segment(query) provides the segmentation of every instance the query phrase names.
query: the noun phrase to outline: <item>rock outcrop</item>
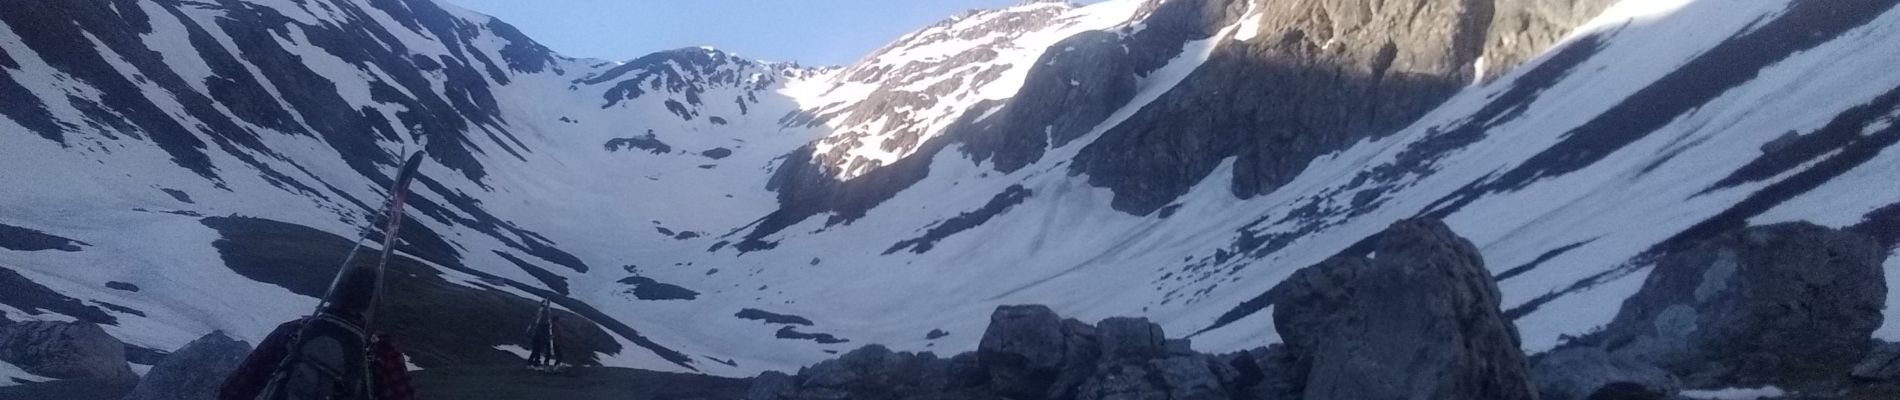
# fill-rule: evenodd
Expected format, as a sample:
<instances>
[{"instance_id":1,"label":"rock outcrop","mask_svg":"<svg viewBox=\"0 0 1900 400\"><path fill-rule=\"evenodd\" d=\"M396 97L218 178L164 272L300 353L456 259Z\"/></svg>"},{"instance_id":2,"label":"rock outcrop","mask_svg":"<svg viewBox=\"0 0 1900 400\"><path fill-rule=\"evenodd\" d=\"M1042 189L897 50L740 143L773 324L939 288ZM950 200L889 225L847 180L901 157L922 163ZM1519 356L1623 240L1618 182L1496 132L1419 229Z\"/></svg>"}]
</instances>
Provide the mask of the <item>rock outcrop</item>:
<instances>
[{"instance_id":1,"label":"rock outcrop","mask_svg":"<svg viewBox=\"0 0 1900 400\"><path fill-rule=\"evenodd\" d=\"M1865 359L1852 370L1852 376L1859 379L1882 380L1892 380L1900 377L1900 343L1884 342L1878 343Z\"/></svg>"},{"instance_id":2,"label":"rock outcrop","mask_svg":"<svg viewBox=\"0 0 1900 400\"><path fill-rule=\"evenodd\" d=\"M1138 399L1244 399L1262 375L1253 352L1216 357L1191 351L1184 340L1167 340L1160 326L1141 318L1111 318L1094 325L1062 318L1045 306L1004 306L997 309L977 351L943 359L931 353L894 352L879 345L868 346L799 371L794 377L770 371L757 378L747 400L798 399L1052 399L1075 400Z\"/></svg>"},{"instance_id":3,"label":"rock outcrop","mask_svg":"<svg viewBox=\"0 0 1900 400\"><path fill-rule=\"evenodd\" d=\"M245 342L230 338L222 332L214 332L189 343L166 357L149 371L124 400L213 399L225 379L243 360L252 350L252 346Z\"/></svg>"},{"instance_id":4,"label":"rock outcrop","mask_svg":"<svg viewBox=\"0 0 1900 400\"><path fill-rule=\"evenodd\" d=\"M1036 62L1018 96L1009 100L996 115L959 128L968 131L957 133L965 144L964 151L979 161L990 159L998 171L1012 172L1040 159L1046 148L1063 146L1089 132L1132 99L1136 93L1136 71L1127 48L1118 34L1102 31L1092 31L1076 35L1056 44Z\"/></svg>"},{"instance_id":5,"label":"rock outcrop","mask_svg":"<svg viewBox=\"0 0 1900 400\"><path fill-rule=\"evenodd\" d=\"M19 367L31 374L56 379L96 380L103 382L129 382L137 379L126 361L125 344L107 333L96 324L77 322L26 322L8 323L0 322L0 359Z\"/></svg>"},{"instance_id":6,"label":"rock outcrop","mask_svg":"<svg viewBox=\"0 0 1900 400\"><path fill-rule=\"evenodd\" d=\"M1374 258L1340 257L1300 271L1283 284L1286 296L1275 310L1274 322L1295 361L1294 372L1304 399L1538 399L1515 326L1501 314L1499 292L1475 247L1437 220L1416 219L1400 221L1381 234Z\"/></svg>"},{"instance_id":7,"label":"rock outcrop","mask_svg":"<svg viewBox=\"0 0 1900 400\"><path fill-rule=\"evenodd\" d=\"M1479 72L1481 79L1490 79L1503 74L1542 53L1613 4L1615 0L1553 0L1519 1L1503 0L1496 2L1493 19L1484 49L1483 66Z\"/></svg>"},{"instance_id":8,"label":"rock outcrop","mask_svg":"<svg viewBox=\"0 0 1900 400\"><path fill-rule=\"evenodd\" d=\"M1578 399L1594 385L1620 381L1649 385L1654 376L1626 377L1633 367L1597 365L1582 369L1574 362L1577 352L1603 352L1614 359L1648 361L1689 388L1756 387L1771 385L1794 390L1831 385L1851 375L1873 346L1868 337L1883 323L1882 311L1887 292L1881 265L1886 253L1871 237L1804 223L1789 223L1735 230L1662 258L1639 291L1627 300L1618 315L1598 333L1574 341L1542 358L1537 365L1549 400ZM1881 367L1867 367L1867 373L1877 373Z\"/></svg>"},{"instance_id":9,"label":"rock outcrop","mask_svg":"<svg viewBox=\"0 0 1900 400\"><path fill-rule=\"evenodd\" d=\"M1492 17L1492 0L1408 2L1377 2L1285 0L1166 2L1149 21L1179 13L1181 20L1257 29L1233 35L1254 37L1249 41L1221 40L1208 60L1172 90L1082 150L1071 171L1088 174L1090 184L1115 190L1114 208L1144 215L1163 207L1206 177L1224 160L1237 156L1231 189L1243 199L1272 191L1303 170L1313 158L1364 138L1387 134L1412 122L1472 81ZM1199 9L1165 13L1170 8L1186 8L1201 2ZM1258 18L1257 24L1236 24L1241 18ZM1251 8L1257 14L1241 15Z\"/></svg>"}]
</instances>

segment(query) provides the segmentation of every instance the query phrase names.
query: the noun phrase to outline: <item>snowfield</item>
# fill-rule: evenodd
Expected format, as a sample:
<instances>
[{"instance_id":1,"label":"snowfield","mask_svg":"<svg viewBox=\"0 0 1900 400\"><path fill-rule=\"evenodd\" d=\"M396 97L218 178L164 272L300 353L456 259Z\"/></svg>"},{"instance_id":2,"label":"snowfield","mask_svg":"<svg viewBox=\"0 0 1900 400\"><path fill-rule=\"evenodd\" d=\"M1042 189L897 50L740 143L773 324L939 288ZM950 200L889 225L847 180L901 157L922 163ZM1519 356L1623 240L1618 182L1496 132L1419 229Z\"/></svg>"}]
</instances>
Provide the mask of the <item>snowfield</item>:
<instances>
[{"instance_id":1,"label":"snowfield","mask_svg":"<svg viewBox=\"0 0 1900 400\"><path fill-rule=\"evenodd\" d=\"M1404 130L1320 157L1282 188L1247 200L1232 195L1233 158L1159 215L1135 216L1109 207L1114 193L1070 172L1069 164L1084 147L1184 81L1219 48L1257 39L1260 9L1211 38L1184 43L1180 56L1139 79L1135 98L1092 131L1024 168L1005 174L958 151L916 152L981 102L1015 97L1039 57L1061 40L1086 30L1140 30L1139 0L1112 0L1085 6L1034 4L970 14L918 31L851 67L821 68L747 60L715 49L681 49L622 63L541 55L485 16L443 4L444 17L415 17L431 0L250 1L293 24L263 44L223 26L256 23L244 10L138 2L152 28L139 36L185 86L168 88L141 59L95 41L91 48L138 92L104 94L95 76L66 67L9 24L0 24L0 103L21 95L43 104L44 117L0 116L0 223L74 241L77 251L0 247L0 268L114 318L105 330L136 347L170 350L215 329L255 343L279 323L308 312L314 299L234 273L204 217L253 216L356 239L385 188L361 166L427 147L433 153L415 198L433 205L410 215L446 245L403 253L461 287L537 300L541 294L499 280L552 291L550 276L566 285L566 295L630 326L654 346L618 333L622 351L599 356L608 365L732 376L791 370L866 344L945 354L974 349L996 305L1039 303L1079 319L1146 316L1205 352L1235 351L1278 341L1263 294L1295 271L1346 251L1395 220L1436 215L1479 246L1530 353L1543 351L1606 323L1645 279L1654 251L1705 224L1809 221L1842 229L1879 223L1879 212L1900 203L1900 153L1892 141L1899 118L1900 11L1887 11L1822 43L1785 54L1754 55L1763 67L1689 105L1648 92L1708 71L1686 69L1787 14L1789 0L1624 0L1537 59L1490 83L1468 87ZM929 156L928 176L846 224L814 216L768 237L777 247L743 252L731 246L783 204L769 185L790 154L807 145L838 158L838 179L850 179L907 158ZM218 102L197 111L187 90L207 97L237 73L257 79L264 95L244 99L288 110L320 109L367 115L364 146L343 146L298 111L273 121ZM154 104L150 119L182 121L217 180L189 168L131 113L98 107L110 96L135 96ZM334 54L321 27L363 29L369 41L399 47L410 56L372 62ZM209 49L261 55L275 47L330 83L325 101L277 68L238 56L225 66ZM75 320L76 316L0 294L0 313L10 320ZM1781 164L1773 143L1804 138L1844 145ZM988 218L934 241L927 250L886 251L979 213ZM459 136L429 135L402 116L418 111L459 124ZM258 145L222 144L212 115L230 116ZM930 96L931 108L886 108L874 98ZM986 20L1034 16L1029 28L993 30ZM0 383L36 378L0 363ZM416 59L440 65L431 71L384 68ZM1878 337L1900 340L1900 321L1891 318ZM1631 106L1644 100L1682 106L1682 112ZM978 50L995 53L985 61L955 60ZM1888 259L1888 275L1900 279L1900 258ZM1017 189L1028 194L1014 203L999 201ZM481 349L521 354L518 344ZM42 119L64 134L49 140ZM202 29L204 41L179 40ZM404 236L418 250L429 240Z\"/></svg>"}]
</instances>

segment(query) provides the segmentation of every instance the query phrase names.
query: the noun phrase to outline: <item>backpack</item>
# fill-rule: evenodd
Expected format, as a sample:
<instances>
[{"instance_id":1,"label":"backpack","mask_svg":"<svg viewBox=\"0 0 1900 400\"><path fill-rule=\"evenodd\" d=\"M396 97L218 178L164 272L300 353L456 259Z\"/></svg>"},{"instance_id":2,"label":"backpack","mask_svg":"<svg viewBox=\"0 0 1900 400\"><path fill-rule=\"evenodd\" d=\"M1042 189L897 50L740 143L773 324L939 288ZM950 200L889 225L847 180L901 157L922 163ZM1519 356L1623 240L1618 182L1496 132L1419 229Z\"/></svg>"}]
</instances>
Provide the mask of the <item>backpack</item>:
<instances>
[{"instance_id":1,"label":"backpack","mask_svg":"<svg viewBox=\"0 0 1900 400\"><path fill-rule=\"evenodd\" d=\"M331 315L321 314L305 321L287 350L287 355L275 370L259 396L258 400L347 400L366 399L370 397L367 353L368 345L367 335L355 325Z\"/></svg>"}]
</instances>

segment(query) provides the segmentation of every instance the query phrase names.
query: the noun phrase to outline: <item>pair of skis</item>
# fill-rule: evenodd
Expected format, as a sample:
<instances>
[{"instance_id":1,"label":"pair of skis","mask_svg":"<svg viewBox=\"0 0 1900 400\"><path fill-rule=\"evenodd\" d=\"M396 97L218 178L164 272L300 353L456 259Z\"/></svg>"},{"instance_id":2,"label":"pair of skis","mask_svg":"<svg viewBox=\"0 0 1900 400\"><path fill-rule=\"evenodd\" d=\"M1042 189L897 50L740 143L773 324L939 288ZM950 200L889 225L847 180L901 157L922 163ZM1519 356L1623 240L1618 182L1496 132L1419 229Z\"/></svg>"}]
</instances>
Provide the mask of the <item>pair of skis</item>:
<instances>
[{"instance_id":1,"label":"pair of skis","mask_svg":"<svg viewBox=\"0 0 1900 400\"><path fill-rule=\"evenodd\" d=\"M399 169L391 188L383 210L384 218L381 230L383 235L381 253L376 269L377 275L375 293L370 309L365 313L364 330L369 331L374 325L376 311L380 306L385 289L385 280L388 261L394 255L396 242L403 219L406 200L409 194L409 188L416 176L425 152L419 151L410 156ZM366 231L363 236L358 238L346 257L325 294L317 305L316 312L320 312L330 302L338 288L341 278L352 266L364 243L372 231Z\"/></svg>"}]
</instances>

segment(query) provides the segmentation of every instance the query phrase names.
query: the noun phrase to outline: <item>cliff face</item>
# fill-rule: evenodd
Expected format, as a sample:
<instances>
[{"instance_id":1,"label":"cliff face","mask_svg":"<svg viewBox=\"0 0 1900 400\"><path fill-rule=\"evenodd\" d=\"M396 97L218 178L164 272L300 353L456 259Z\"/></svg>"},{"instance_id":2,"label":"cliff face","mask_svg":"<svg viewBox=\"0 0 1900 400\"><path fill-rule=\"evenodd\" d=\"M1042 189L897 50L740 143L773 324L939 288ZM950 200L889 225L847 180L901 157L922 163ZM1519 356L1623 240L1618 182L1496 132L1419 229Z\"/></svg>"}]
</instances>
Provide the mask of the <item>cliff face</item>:
<instances>
[{"instance_id":1,"label":"cliff face","mask_svg":"<svg viewBox=\"0 0 1900 400\"><path fill-rule=\"evenodd\" d=\"M1541 54L1573 31L1614 4L1616 0L1559 0L1513 1L1496 1L1493 12L1493 19L1485 43L1480 77L1487 81L1497 77Z\"/></svg>"},{"instance_id":2,"label":"cliff face","mask_svg":"<svg viewBox=\"0 0 1900 400\"><path fill-rule=\"evenodd\" d=\"M1333 151L1365 137L1384 135L1411 122L1472 80L1492 14L1491 1L1467 0L1411 3L1391 3L1278 1L1203 3L1203 8L1237 16L1218 20L1231 24L1220 33L1231 39L1215 49L1209 60L1175 89L1083 150L1071 171L1089 175L1089 183L1116 190L1115 208L1143 215L1163 207L1211 173L1225 159L1236 157L1232 189L1242 199L1270 191L1297 173L1316 155Z\"/></svg>"}]
</instances>

